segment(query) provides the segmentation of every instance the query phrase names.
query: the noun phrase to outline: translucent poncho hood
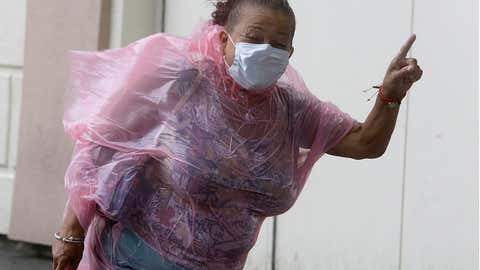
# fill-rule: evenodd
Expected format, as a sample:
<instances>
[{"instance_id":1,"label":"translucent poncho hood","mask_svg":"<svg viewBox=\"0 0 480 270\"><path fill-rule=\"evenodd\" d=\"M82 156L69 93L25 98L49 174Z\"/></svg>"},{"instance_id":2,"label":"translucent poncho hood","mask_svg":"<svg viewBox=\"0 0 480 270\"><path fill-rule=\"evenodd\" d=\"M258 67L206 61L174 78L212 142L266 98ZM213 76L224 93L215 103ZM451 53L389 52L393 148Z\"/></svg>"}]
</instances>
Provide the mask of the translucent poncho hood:
<instances>
[{"instance_id":1,"label":"translucent poncho hood","mask_svg":"<svg viewBox=\"0 0 480 270\"><path fill-rule=\"evenodd\" d=\"M299 74L290 65L276 86L261 94L252 94L240 88L227 73L219 36L224 28L209 21L201 25L189 36L179 37L162 33L151 35L122 48L96 52L70 51L71 71L67 87L65 112L63 121L66 133L75 141L74 153L64 179L70 206L87 232L84 255L79 269L116 269L111 257L118 250L106 244L104 237L111 235L114 245L120 245L122 228L129 228L158 255L187 269L243 269L249 250L253 247L264 219L287 211L297 199L314 164L323 154L339 142L354 126L355 120L329 102L323 102L310 93Z\"/></svg>"}]
</instances>

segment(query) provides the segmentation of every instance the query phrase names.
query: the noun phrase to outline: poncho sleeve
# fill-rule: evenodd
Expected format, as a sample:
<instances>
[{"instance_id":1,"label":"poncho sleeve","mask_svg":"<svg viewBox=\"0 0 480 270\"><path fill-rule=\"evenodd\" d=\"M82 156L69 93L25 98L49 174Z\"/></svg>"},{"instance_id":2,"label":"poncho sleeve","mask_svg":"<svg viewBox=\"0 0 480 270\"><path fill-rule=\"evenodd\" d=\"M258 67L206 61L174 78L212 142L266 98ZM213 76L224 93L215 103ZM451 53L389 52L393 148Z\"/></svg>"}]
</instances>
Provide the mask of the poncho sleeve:
<instances>
[{"instance_id":1,"label":"poncho sleeve","mask_svg":"<svg viewBox=\"0 0 480 270\"><path fill-rule=\"evenodd\" d=\"M164 34L157 34L137 41L123 48L100 51L69 51L69 57L71 69L65 99L65 110L63 121L65 131L75 142L74 152L65 176L65 186L68 196L68 203L86 230L97 209L111 219L117 219L121 214L123 203L134 182L139 171L143 168L146 161L152 158L160 159L171 154L171 150L158 138L159 134L168 135L167 120L188 96L188 90L193 88L192 83L198 75L190 64L182 47L187 43L182 39L177 39Z\"/></svg>"},{"instance_id":2,"label":"poncho sleeve","mask_svg":"<svg viewBox=\"0 0 480 270\"><path fill-rule=\"evenodd\" d=\"M299 172L300 179L306 180L313 166L318 159L341 141L352 129L360 124L357 120L347 113L344 112L337 106L331 102L321 100L312 93L307 87L303 79L293 67L289 66L286 71L280 82L282 86L289 90L293 104L292 109L294 120L295 135L299 148L299 154L297 168Z\"/></svg>"},{"instance_id":3,"label":"poncho sleeve","mask_svg":"<svg viewBox=\"0 0 480 270\"><path fill-rule=\"evenodd\" d=\"M302 147L311 149L318 152L323 153L327 152L341 141L350 131L356 122L349 114L344 112L331 102L318 99L315 95L307 93L308 94L299 94L297 102L298 110L295 115L295 121L300 124L299 132L298 136Z\"/></svg>"}]
</instances>

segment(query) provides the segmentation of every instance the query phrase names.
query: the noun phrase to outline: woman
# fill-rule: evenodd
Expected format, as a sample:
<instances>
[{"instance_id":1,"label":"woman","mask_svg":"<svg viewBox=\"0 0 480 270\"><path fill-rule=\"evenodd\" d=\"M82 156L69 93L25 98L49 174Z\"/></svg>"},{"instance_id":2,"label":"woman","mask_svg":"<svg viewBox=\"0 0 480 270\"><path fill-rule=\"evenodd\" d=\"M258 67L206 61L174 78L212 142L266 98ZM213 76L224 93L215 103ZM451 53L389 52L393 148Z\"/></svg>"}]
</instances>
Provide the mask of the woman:
<instances>
[{"instance_id":1,"label":"woman","mask_svg":"<svg viewBox=\"0 0 480 270\"><path fill-rule=\"evenodd\" d=\"M265 218L283 213L292 206L302 189L314 163L325 153L354 159L377 158L385 152L395 125L400 103L413 83L421 78L422 72L414 58L405 58L416 37L409 39L389 66L374 107L364 123L358 122L331 103L321 101L310 93L300 77L287 63L294 50L292 44L295 28L295 14L286 0L218 0L211 20L188 37L182 38L164 34L156 34L122 48L100 52L71 52L72 74L69 84L69 99L64 119L65 129L76 141L73 157L65 178L69 199L65 208L64 223L53 244L54 269L242 269L249 251L254 245L261 225Z\"/></svg>"}]
</instances>

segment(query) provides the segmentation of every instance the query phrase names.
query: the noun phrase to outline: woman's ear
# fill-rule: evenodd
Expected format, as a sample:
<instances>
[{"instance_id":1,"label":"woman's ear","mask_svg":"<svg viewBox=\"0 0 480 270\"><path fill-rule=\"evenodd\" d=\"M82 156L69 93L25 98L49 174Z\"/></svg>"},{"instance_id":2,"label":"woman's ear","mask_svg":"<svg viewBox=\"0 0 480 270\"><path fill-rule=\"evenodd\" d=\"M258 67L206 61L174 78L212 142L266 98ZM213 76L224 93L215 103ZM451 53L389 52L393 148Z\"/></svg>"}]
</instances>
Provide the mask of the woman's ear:
<instances>
[{"instance_id":1,"label":"woman's ear","mask_svg":"<svg viewBox=\"0 0 480 270\"><path fill-rule=\"evenodd\" d=\"M224 54L226 54L226 48L228 41L228 36L226 32L224 31L223 30L220 34L220 40L222 48Z\"/></svg>"},{"instance_id":2,"label":"woman's ear","mask_svg":"<svg viewBox=\"0 0 480 270\"><path fill-rule=\"evenodd\" d=\"M230 39L228 34L224 31L220 33L220 40L222 48L226 63L230 66L232 65L235 52L235 47L231 45ZM230 46L229 44L230 42Z\"/></svg>"}]
</instances>

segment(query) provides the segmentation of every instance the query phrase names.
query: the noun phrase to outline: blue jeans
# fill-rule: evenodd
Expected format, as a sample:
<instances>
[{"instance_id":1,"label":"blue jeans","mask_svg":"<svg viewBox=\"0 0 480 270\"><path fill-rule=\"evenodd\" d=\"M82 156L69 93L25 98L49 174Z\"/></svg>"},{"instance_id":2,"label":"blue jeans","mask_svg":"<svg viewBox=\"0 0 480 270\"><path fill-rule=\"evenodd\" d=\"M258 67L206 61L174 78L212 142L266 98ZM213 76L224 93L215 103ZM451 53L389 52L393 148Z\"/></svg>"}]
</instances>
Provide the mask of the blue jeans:
<instances>
[{"instance_id":1,"label":"blue jeans","mask_svg":"<svg viewBox=\"0 0 480 270\"><path fill-rule=\"evenodd\" d=\"M136 233L125 226L123 227L116 245L112 260L112 234L110 228L106 227L102 235L102 244L106 258L112 261L115 269L122 270L186 270L185 268L181 267L174 263L167 260L159 255L159 254L140 238L136 234Z\"/></svg>"}]
</instances>

